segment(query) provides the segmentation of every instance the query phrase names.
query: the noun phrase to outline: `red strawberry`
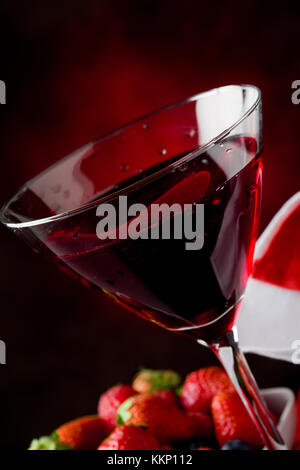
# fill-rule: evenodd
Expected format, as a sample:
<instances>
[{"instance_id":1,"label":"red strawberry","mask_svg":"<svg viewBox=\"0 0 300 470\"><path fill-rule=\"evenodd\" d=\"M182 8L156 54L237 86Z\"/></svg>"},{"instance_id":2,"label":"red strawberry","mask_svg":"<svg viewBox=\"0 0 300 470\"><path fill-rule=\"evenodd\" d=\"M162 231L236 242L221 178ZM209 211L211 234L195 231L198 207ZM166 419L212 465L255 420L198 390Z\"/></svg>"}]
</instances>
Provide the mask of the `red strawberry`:
<instances>
[{"instance_id":1,"label":"red strawberry","mask_svg":"<svg viewBox=\"0 0 300 470\"><path fill-rule=\"evenodd\" d=\"M150 433L163 443L168 442L186 440L198 437L206 437L207 425L200 421L198 417L190 416L178 407L154 394L148 393L144 393L128 399L120 407L118 413L117 424L122 424L147 427Z\"/></svg>"},{"instance_id":2,"label":"red strawberry","mask_svg":"<svg viewBox=\"0 0 300 470\"><path fill-rule=\"evenodd\" d=\"M234 389L230 380L226 373L221 367L211 366L212 367L202 368L189 374L184 382L181 394L181 402L184 408L188 410L209 412L213 396L218 393L224 391L233 391Z\"/></svg>"},{"instance_id":3,"label":"red strawberry","mask_svg":"<svg viewBox=\"0 0 300 470\"><path fill-rule=\"evenodd\" d=\"M153 391L153 395L158 396L172 404L177 405L178 405L178 398L172 390L158 390L154 392Z\"/></svg>"},{"instance_id":4,"label":"red strawberry","mask_svg":"<svg viewBox=\"0 0 300 470\"><path fill-rule=\"evenodd\" d=\"M98 448L98 450L160 450L161 448L159 443L149 432L141 427L127 426L121 426L116 428L108 438L104 440Z\"/></svg>"},{"instance_id":5,"label":"red strawberry","mask_svg":"<svg viewBox=\"0 0 300 470\"><path fill-rule=\"evenodd\" d=\"M29 450L65 450L69 449L78 450L95 450L106 435L106 425L100 417L96 416L84 416L86 417L79 418L69 422L61 426L50 436L46 436L39 439L34 439L31 444Z\"/></svg>"},{"instance_id":6,"label":"red strawberry","mask_svg":"<svg viewBox=\"0 0 300 470\"><path fill-rule=\"evenodd\" d=\"M133 382L133 388L139 393L149 392L153 392L157 390L161 390L176 389L180 385L181 381L179 374L171 370L160 370L142 369L136 376Z\"/></svg>"},{"instance_id":7,"label":"red strawberry","mask_svg":"<svg viewBox=\"0 0 300 470\"><path fill-rule=\"evenodd\" d=\"M221 392L214 397L212 401L212 413L214 424L216 437L220 446L222 446L226 441L238 439L244 441L254 448L258 448L262 446L263 442L261 437L246 410L241 400L236 392Z\"/></svg>"},{"instance_id":8,"label":"red strawberry","mask_svg":"<svg viewBox=\"0 0 300 470\"><path fill-rule=\"evenodd\" d=\"M59 427L56 431L59 441L71 447L76 450L81 450L96 449L99 444L107 434L106 426L103 420L97 416L87 416L72 421Z\"/></svg>"},{"instance_id":9,"label":"red strawberry","mask_svg":"<svg viewBox=\"0 0 300 470\"><path fill-rule=\"evenodd\" d=\"M117 385L107 390L100 398L98 405L98 415L106 422L107 426L108 434L116 427L116 423L117 411L120 405L128 398L136 394L135 390L129 385Z\"/></svg>"},{"instance_id":10,"label":"red strawberry","mask_svg":"<svg viewBox=\"0 0 300 470\"><path fill-rule=\"evenodd\" d=\"M193 417L193 419L197 420L199 424L199 427L202 431L202 437L209 438L214 436L213 431L213 424L211 416L203 412L199 411L190 411L186 413L189 415L187 416Z\"/></svg>"}]
</instances>

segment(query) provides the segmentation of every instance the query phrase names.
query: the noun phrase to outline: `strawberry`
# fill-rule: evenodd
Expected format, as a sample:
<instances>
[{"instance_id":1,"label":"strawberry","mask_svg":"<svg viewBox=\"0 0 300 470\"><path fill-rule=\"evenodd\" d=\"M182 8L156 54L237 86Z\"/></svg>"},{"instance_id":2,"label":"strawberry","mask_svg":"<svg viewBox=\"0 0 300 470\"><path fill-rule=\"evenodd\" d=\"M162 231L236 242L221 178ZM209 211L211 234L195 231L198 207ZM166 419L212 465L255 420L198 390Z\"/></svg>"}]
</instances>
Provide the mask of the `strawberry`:
<instances>
[{"instance_id":1,"label":"strawberry","mask_svg":"<svg viewBox=\"0 0 300 470\"><path fill-rule=\"evenodd\" d=\"M187 414L199 423L199 428L201 428L202 432L202 437L208 438L213 437L214 437L213 430L213 424L211 416L203 412L199 411L191 411L187 412Z\"/></svg>"},{"instance_id":2,"label":"strawberry","mask_svg":"<svg viewBox=\"0 0 300 470\"><path fill-rule=\"evenodd\" d=\"M189 374L184 382L180 398L183 407L188 410L209 412L213 396L218 393L224 391L233 391L234 389L230 380L226 373L221 367L211 366L212 367L202 368Z\"/></svg>"},{"instance_id":3,"label":"strawberry","mask_svg":"<svg viewBox=\"0 0 300 470\"><path fill-rule=\"evenodd\" d=\"M56 431L59 441L71 447L76 450L95 449L107 434L106 424L102 419L97 416L86 416L75 420L74 420L59 427Z\"/></svg>"},{"instance_id":4,"label":"strawberry","mask_svg":"<svg viewBox=\"0 0 300 470\"><path fill-rule=\"evenodd\" d=\"M178 404L178 397L175 392L181 381L180 376L176 373L170 370L151 370L145 369L138 373L133 383L133 388L139 393L150 392L176 405Z\"/></svg>"},{"instance_id":5,"label":"strawberry","mask_svg":"<svg viewBox=\"0 0 300 470\"><path fill-rule=\"evenodd\" d=\"M98 450L160 450L161 447L157 439L152 436L149 432L141 427L127 426L119 426L114 430L110 436L103 441L98 448Z\"/></svg>"},{"instance_id":6,"label":"strawberry","mask_svg":"<svg viewBox=\"0 0 300 470\"><path fill-rule=\"evenodd\" d=\"M178 405L178 398L172 390L165 390L161 389L163 390L158 390L154 392L153 391L153 395L158 396L165 400L174 405Z\"/></svg>"},{"instance_id":7,"label":"strawberry","mask_svg":"<svg viewBox=\"0 0 300 470\"><path fill-rule=\"evenodd\" d=\"M45 436L38 439L34 439L30 445L29 450L94 450L104 438L106 435L106 425L104 421L97 416L85 416L69 422L61 426L50 436Z\"/></svg>"},{"instance_id":8,"label":"strawberry","mask_svg":"<svg viewBox=\"0 0 300 470\"><path fill-rule=\"evenodd\" d=\"M128 398L136 394L135 390L129 385L117 385L107 390L100 398L98 405L98 414L105 422L107 426L108 434L116 427L116 423L117 411L120 405Z\"/></svg>"},{"instance_id":9,"label":"strawberry","mask_svg":"<svg viewBox=\"0 0 300 470\"><path fill-rule=\"evenodd\" d=\"M157 390L166 389L164 390L172 389L176 389L180 385L181 381L179 374L171 370L158 370L142 369L136 376L133 382L133 388L139 393L149 392L153 392Z\"/></svg>"},{"instance_id":10,"label":"strawberry","mask_svg":"<svg viewBox=\"0 0 300 470\"><path fill-rule=\"evenodd\" d=\"M164 443L168 442L186 440L196 437L206 437L207 429L207 423L204 424L198 417L190 416L185 412L173 404L154 394L148 393L144 393L127 399L120 407L118 413L117 424L121 424L147 427L150 433L160 441Z\"/></svg>"},{"instance_id":11,"label":"strawberry","mask_svg":"<svg viewBox=\"0 0 300 470\"><path fill-rule=\"evenodd\" d=\"M263 444L262 439L241 400L236 392L221 392L214 397L212 401L212 413L216 437L220 446L231 440L241 440L248 444L254 448L260 448Z\"/></svg>"}]
</instances>

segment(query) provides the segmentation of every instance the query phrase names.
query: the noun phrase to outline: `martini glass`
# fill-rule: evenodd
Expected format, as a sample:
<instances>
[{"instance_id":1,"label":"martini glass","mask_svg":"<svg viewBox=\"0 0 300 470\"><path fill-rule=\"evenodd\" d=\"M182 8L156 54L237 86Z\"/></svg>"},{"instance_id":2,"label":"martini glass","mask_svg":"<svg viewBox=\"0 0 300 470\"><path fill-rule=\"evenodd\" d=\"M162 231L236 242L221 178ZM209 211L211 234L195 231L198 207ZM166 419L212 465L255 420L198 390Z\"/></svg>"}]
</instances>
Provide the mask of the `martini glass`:
<instances>
[{"instance_id":1,"label":"martini glass","mask_svg":"<svg viewBox=\"0 0 300 470\"><path fill-rule=\"evenodd\" d=\"M225 368L268 449L284 449L284 444L275 426L239 346L234 322L240 306L251 269L260 210L262 165L260 154L262 149L262 123L260 91L252 85L222 87L198 95L140 119L74 152L24 185L2 209L0 216L2 222L25 241L37 252L54 262L89 287L93 287L137 314L169 330L186 334L214 352ZM189 212L195 224L199 204L204 208L203 231L174 236L175 230L163 235L167 219L175 228L179 217ZM108 213L98 208L115 209L114 229L105 228L99 235L98 225ZM183 212L156 213L156 217L150 217L154 205L170 208L179 205ZM126 207L138 207L139 211L124 214L124 205L120 213L120 201L126 201ZM132 223L136 225L135 235L128 236L132 231Z\"/></svg>"}]
</instances>

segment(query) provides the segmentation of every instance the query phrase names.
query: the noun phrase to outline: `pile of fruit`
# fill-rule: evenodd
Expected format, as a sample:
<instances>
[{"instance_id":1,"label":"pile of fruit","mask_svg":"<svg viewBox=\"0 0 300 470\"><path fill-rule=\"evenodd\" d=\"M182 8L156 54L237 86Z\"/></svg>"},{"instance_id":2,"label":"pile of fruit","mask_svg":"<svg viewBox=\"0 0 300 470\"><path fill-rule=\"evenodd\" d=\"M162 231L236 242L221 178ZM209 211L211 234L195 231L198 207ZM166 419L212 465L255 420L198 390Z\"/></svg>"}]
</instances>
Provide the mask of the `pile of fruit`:
<instances>
[{"instance_id":1,"label":"pile of fruit","mask_svg":"<svg viewBox=\"0 0 300 470\"><path fill-rule=\"evenodd\" d=\"M219 367L212 366L200 369L189 374L182 384L178 373L168 370L141 370L134 379L132 385L116 385L100 396L97 415L83 417L62 425L53 434L32 440L29 450L84 450L88 449L109 450L160 450L185 449L212 450L216 449L227 450L249 450L262 448L263 442L224 370Z\"/></svg>"}]
</instances>

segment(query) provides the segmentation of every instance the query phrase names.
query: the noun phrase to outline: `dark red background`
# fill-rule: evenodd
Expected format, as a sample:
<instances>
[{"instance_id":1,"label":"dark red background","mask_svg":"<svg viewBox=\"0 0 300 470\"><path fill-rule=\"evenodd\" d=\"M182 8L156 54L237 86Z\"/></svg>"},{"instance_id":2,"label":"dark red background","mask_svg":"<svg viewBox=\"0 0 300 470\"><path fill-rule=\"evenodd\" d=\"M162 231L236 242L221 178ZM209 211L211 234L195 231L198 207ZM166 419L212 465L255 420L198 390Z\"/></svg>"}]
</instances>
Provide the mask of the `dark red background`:
<instances>
[{"instance_id":1,"label":"dark red background","mask_svg":"<svg viewBox=\"0 0 300 470\"><path fill-rule=\"evenodd\" d=\"M234 83L254 83L262 89L264 108L264 184L262 229L285 200L300 188L300 107L291 103L291 82L299 78L300 23L298 11L286 3L268 5L257 0L220 2L139 0L133 1L30 1L2 0L0 15L0 78L7 84L7 104L0 108L0 147L1 169L0 202L4 202L23 182L79 146L143 114L212 87ZM4 228L0 227L1 280L1 305L0 338L7 342L7 366L0 366L0 447L24 448L33 436L48 433L63 421L85 413L93 413L99 393L116 382L129 380L140 365L155 367L172 367L184 373L214 360L210 353L188 339L164 331L110 304L103 298L83 287L40 259ZM299 368L252 357L250 361L261 385L286 384L296 386L300 381Z\"/></svg>"}]
</instances>

